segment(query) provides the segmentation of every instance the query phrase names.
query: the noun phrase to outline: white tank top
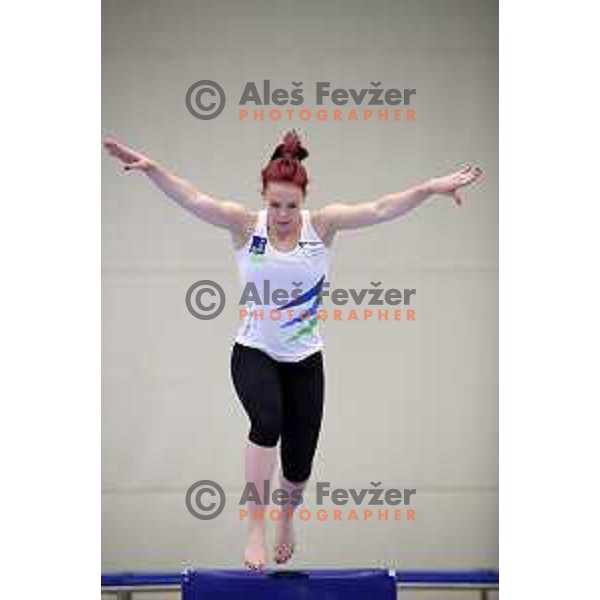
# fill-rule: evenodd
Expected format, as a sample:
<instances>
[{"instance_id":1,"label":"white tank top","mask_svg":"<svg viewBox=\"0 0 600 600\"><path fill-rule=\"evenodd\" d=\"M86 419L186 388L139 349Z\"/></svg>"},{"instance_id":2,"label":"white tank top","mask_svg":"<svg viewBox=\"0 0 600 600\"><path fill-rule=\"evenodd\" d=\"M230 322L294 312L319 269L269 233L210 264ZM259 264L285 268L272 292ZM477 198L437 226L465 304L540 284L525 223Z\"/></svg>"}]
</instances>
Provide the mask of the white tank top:
<instances>
[{"instance_id":1,"label":"white tank top","mask_svg":"<svg viewBox=\"0 0 600 600\"><path fill-rule=\"evenodd\" d=\"M274 359L283 362L297 362L322 349L321 321L316 317L322 301L321 292L324 282L328 280L328 249L312 226L309 210L301 210L302 226L301 233L297 247L288 252L280 252L269 242L267 230L267 210L263 209L259 212L255 229L246 245L236 251L235 256L242 287L242 294L239 308L248 312L241 322L235 341L243 345L262 350Z\"/></svg>"}]
</instances>

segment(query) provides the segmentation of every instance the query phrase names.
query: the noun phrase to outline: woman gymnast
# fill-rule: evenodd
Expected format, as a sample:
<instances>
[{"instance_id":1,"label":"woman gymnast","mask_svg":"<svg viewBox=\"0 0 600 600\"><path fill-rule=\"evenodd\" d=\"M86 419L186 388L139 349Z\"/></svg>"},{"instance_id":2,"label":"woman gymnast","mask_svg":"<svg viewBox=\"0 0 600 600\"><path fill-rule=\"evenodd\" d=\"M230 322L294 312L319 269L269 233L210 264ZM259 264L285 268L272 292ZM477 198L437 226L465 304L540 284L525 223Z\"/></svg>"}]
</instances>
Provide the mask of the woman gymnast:
<instances>
[{"instance_id":1,"label":"woman gymnast","mask_svg":"<svg viewBox=\"0 0 600 600\"><path fill-rule=\"evenodd\" d=\"M287 501L280 507L282 516L277 522L274 561L279 564L288 562L294 552L293 515L310 476L322 421L324 396L323 341L316 312L321 302L321 290L327 278L329 250L336 234L340 231L371 226L398 218L417 207L434 194L452 197L458 206L462 204L460 189L473 183L483 173L478 167L468 166L449 175L433 178L407 190L388 194L369 202L354 204L329 204L313 211L306 208L308 174L301 162L309 156L296 130L286 132L262 172L262 209L253 210L237 202L216 199L199 191L187 181L176 176L156 161L112 139L104 139L104 149L123 163L125 171L141 171L170 198L206 222L229 231L242 285L255 284L260 291L267 280L271 290L287 290L290 300L284 303L267 299L259 308L250 301L232 346L230 366L233 385L250 422L244 457L246 483L255 485L261 497L248 504L249 514L263 510L269 499L263 496L266 481L270 481L276 467L278 442L281 464L279 482ZM245 565L251 569L263 569L267 560L264 520L250 518L248 536L244 551ZM274 309L281 319L267 318Z\"/></svg>"}]
</instances>

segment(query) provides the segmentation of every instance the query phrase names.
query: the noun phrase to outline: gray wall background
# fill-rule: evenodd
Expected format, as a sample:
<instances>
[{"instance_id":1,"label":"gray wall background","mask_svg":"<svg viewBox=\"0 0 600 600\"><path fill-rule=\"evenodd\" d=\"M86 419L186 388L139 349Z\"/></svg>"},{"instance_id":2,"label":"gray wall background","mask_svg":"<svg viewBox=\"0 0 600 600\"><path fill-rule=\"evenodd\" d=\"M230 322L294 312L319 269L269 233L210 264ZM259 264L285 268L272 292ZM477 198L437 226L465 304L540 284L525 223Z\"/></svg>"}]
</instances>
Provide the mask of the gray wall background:
<instances>
[{"instance_id":1,"label":"gray wall background","mask_svg":"<svg viewBox=\"0 0 600 600\"><path fill-rule=\"evenodd\" d=\"M483 183L466 193L466 207L457 210L447 198L437 197L398 221L340 235L333 249L332 285L362 287L380 279L385 287L416 288L417 323L329 323L325 324L327 392L324 424L313 477L341 487L364 487L377 480L387 487L416 487L416 523L305 523L296 528L300 549L293 566L386 566L424 568L495 567L498 560L498 155L498 71L497 2L480 0L374 1L212 1L103 0L102 130L151 155L205 192L259 208L259 172L285 128L297 126L309 146L309 208L335 201L361 202L401 189L474 160L486 171ZM239 292L228 234L199 221L168 200L141 174L124 175L110 157L102 156L103 316L102 506L103 569L177 569L185 562L206 566L240 566L246 524L238 523L233 503L241 492L247 420L229 380L229 349L237 325L234 301ZM369 81L383 81L383 87L416 88L417 122L238 122L235 104L245 82L269 78L274 86L290 88L290 81L303 81L307 99L316 81L331 81L333 87L369 87ZM219 319L202 323L187 313L184 300L187 287L202 277L220 281L231 300ZM202 522L190 517L183 500L189 484L204 478L218 480L228 493L229 506L216 521ZM229 94L226 110L214 121L200 121L190 116L183 101L188 86L202 78L217 80Z\"/></svg>"}]
</instances>

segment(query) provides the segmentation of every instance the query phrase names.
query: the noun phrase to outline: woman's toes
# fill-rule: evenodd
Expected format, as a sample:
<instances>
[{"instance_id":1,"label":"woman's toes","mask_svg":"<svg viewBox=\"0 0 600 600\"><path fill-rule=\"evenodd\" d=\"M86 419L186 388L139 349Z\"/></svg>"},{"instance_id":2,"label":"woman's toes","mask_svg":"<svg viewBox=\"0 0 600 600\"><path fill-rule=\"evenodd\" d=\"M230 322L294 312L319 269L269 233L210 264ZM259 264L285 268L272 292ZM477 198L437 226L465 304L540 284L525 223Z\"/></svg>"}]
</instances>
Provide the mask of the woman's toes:
<instances>
[{"instance_id":1,"label":"woman's toes","mask_svg":"<svg viewBox=\"0 0 600 600\"><path fill-rule=\"evenodd\" d=\"M265 566L266 560L266 551L263 543L250 542L247 546L244 553L245 565L252 570L260 570Z\"/></svg>"},{"instance_id":2,"label":"woman's toes","mask_svg":"<svg viewBox=\"0 0 600 600\"><path fill-rule=\"evenodd\" d=\"M286 562L290 559L293 554L293 545L291 544L283 543L276 546L275 556L275 560L277 564L281 564Z\"/></svg>"}]
</instances>

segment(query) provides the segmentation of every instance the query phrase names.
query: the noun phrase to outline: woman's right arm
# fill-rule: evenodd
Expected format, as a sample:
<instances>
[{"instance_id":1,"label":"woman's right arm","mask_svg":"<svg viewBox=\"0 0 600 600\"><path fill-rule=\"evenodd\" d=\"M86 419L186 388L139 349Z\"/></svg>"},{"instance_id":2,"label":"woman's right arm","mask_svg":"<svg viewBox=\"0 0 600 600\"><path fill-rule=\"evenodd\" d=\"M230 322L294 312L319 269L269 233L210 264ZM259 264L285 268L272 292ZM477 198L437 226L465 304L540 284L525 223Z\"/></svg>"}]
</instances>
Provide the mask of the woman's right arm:
<instances>
[{"instance_id":1,"label":"woman's right arm","mask_svg":"<svg viewBox=\"0 0 600 600\"><path fill-rule=\"evenodd\" d=\"M113 139L108 138L103 141L103 145L110 154L123 162L125 171L138 170L143 171L153 183L167 195L181 206L212 225L228 229L237 240L245 237L247 232L252 226L255 215L241 204L231 201L219 200L198 191L192 184L170 172L155 161Z\"/></svg>"}]
</instances>

